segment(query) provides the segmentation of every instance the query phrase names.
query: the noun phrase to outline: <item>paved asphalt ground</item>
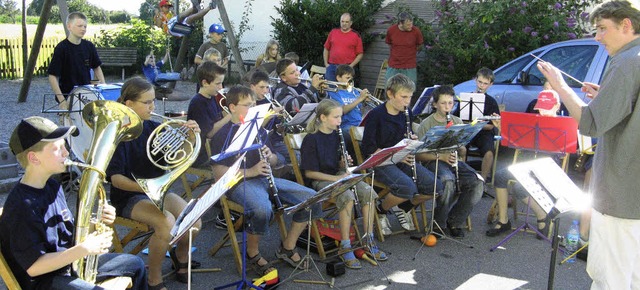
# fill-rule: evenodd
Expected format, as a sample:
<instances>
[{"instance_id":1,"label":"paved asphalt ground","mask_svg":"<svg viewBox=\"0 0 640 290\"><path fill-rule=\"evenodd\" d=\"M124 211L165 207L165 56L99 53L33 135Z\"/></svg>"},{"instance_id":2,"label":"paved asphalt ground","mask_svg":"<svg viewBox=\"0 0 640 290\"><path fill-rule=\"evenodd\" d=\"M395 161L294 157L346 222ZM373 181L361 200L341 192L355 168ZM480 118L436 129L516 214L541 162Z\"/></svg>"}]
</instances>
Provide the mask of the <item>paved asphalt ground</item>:
<instances>
[{"instance_id":1,"label":"paved asphalt ground","mask_svg":"<svg viewBox=\"0 0 640 290\"><path fill-rule=\"evenodd\" d=\"M473 249L449 240L440 240L435 247L423 247L418 254L420 243L409 238L418 233L402 233L387 237L386 241L378 244L390 257L377 268L364 262L361 270L347 270L346 274L336 278L334 288L339 289L546 289L552 248L548 242L537 240L533 234L521 233L515 236L501 248L493 252L488 250L500 241L501 237L488 238L483 232L490 227L486 222L486 215L493 200L489 197L483 197L471 215L473 228L461 241L473 246ZM204 268L222 268L218 273L194 273L192 289L212 289L241 279L233 262L230 248L224 248L214 258L208 255L209 248L226 233L214 227L213 220L218 210L211 210L203 216L204 227L193 243L197 250L193 253L194 259L200 261ZM50 92L46 78L36 78L32 84L27 103L16 103L21 82L0 80L0 102L3 112L0 116L3 125L0 131L0 141L8 142L11 131L21 118L32 115L41 115L56 120L56 115L41 113L43 94ZM556 266L555 289L587 289L591 282L585 270L586 262L577 259L576 263ZM280 243L276 228L272 227L270 233L263 239L261 249L264 256L275 261L274 253ZM328 285L301 284L290 281L281 285L278 289L329 289ZM186 110L189 101L167 102L167 110ZM288 277L294 270L284 263L276 263L281 279ZM196 91L193 83L179 83L178 88L189 97ZM298 274L295 279L320 280L317 271ZM165 280L169 289L187 289L186 285L169 278ZM330 280L325 271L325 264L319 260L317 255L311 254L325 280ZM560 228L561 234L567 230L571 217L561 219ZM508 153L502 152L500 164L506 164L510 158ZM401 229L394 216L389 215L394 230ZM6 190L0 187L0 204L5 202ZM164 272L172 270L168 257L164 263ZM581 176L572 176L577 183L581 185ZM179 181L172 190L182 191ZM162 105L158 101L156 112L162 112ZM203 192L209 185L199 187L198 192ZM523 221L522 216L513 226L520 225ZM298 248L299 253L304 253L304 249ZM68 202L74 203L74 195ZM5 184L16 180L5 180ZM531 218L531 222L535 225L535 219ZM146 260L146 255L139 255ZM255 276L249 272L249 277Z\"/></svg>"}]
</instances>

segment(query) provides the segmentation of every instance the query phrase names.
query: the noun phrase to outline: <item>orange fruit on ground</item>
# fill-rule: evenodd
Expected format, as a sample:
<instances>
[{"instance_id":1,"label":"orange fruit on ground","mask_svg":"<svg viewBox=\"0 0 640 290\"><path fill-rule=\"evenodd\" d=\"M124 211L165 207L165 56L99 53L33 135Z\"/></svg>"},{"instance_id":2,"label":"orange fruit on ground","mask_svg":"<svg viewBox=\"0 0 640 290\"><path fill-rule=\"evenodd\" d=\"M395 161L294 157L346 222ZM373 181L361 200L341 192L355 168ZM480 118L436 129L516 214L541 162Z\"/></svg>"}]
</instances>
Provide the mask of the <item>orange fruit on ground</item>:
<instances>
[{"instance_id":1,"label":"orange fruit on ground","mask_svg":"<svg viewBox=\"0 0 640 290\"><path fill-rule=\"evenodd\" d=\"M436 245L437 243L437 239L435 235L431 234L430 235L422 237L421 240L424 244L430 247L432 247Z\"/></svg>"}]
</instances>

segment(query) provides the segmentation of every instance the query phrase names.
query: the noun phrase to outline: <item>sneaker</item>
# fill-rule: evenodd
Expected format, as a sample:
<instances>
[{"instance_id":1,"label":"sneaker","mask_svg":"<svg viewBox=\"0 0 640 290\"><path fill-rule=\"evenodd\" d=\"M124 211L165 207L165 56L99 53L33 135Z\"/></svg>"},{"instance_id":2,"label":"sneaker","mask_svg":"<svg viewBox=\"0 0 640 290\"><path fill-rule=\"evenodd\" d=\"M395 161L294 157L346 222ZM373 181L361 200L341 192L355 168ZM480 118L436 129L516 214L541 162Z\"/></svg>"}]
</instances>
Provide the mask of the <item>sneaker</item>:
<instances>
[{"instance_id":1,"label":"sneaker","mask_svg":"<svg viewBox=\"0 0 640 290\"><path fill-rule=\"evenodd\" d=\"M397 207L397 205L390 209L392 210L395 215L400 223L403 229L408 230L406 231L411 231L416 229L414 224L413 223L412 217L410 213L405 212Z\"/></svg>"},{"instance_id":2,"label":"sneaker","mask_svg":"<svg viewBox=\"0 0 640 290\"><path fill-rule=\"evenodd\" d=\"M392 230L391 230L389 221L385 214L379 217L379 222L383 235L387 236L392 234Z\"/></svg>"},{"instance_id":3,"label":"sneaker","mask_svg":"<svg viewBox=\"0 0 640 290\"><path fill-rule=\"evenodd\" d=\"M216 216L215 223L215 227L219 229L225 230L227 229L227 225L226 221L222 212L221 212ZM239 214L232 211L231 214L231 216L232 222L236 223L235 222L240 216Z\"/></svg>"}]
</instances>

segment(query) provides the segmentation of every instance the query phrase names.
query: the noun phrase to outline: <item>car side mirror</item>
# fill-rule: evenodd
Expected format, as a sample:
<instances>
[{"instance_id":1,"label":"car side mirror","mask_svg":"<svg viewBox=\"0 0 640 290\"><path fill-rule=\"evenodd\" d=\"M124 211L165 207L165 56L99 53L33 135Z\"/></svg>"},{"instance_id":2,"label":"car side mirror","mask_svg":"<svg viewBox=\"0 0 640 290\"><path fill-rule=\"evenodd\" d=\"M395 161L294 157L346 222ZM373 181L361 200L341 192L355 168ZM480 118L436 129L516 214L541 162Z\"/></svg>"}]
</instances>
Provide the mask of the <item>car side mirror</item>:
<instances>
[{"instance_id":1,"label":"car side mirror","mask_svg":"<svg viewBox=\"0 0 640 290\"><path fill-rule=\"evenodd\" d=\"M520 71L517 76L517 81L522 85L527 85L529 82L529 77L528 73L524 71Z\"/></svg>"}]
</instances>

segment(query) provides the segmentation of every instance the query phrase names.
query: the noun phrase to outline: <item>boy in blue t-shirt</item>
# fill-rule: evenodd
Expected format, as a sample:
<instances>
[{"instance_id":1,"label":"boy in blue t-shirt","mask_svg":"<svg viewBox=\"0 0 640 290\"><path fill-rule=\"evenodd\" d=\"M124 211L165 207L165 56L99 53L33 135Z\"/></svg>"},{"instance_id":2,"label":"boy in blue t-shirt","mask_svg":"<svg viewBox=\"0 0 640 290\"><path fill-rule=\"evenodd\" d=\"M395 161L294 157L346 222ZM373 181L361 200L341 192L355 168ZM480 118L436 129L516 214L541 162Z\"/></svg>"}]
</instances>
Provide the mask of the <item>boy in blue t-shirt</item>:
<instances>
[{"instance_id":1,"label":"boy in blue t-shirt","mask_svg":"<svg viewBox=\"0 0 640 290\"><path fill-rule=\"evenodd\" d=\"M162 73L161 70L164 64L168 61L169 57L169 50L167 49L165 54L162 60L155 62L155 56L152 50L146 58L144 63L142 67L142 71L148 81L156 86L161 86L162 82L176 81L180 79L179 74L175 73Z\"/></svg>"},{"instance_id":2,"label":"boy in blue t-shirt","mask_svg":"<svg viewBox=\"0 0 640 290\"><path fill-rule=\"evenodd\" d=\"M96 286L77 277L71 269L71 263L88 255L98 255L98 272L96 281L100 282L112 277L127 276L132 277L133 289L147 289L147 276L144 263L141 258L133 255L108 253L112 242L112 233L108 231L100 234L92 233L86 236L83 242L75 244L73 235L75 229L73 213L68 207L61 185L52 176L66 171L64 163L69 154L66 148L65 138L77 133L75 126L67 127L59 127L50 120L35 116L23 119L13 131L10 141L10 148L25 171L20 181L11 191L4 205L4 211L0 219L0 240L2 253L22 289L69 289L71 284L76 289L95 289ZM116 219L115 207L104 203L101 221L110 225Z\"/></svg>"}]
</instances>

